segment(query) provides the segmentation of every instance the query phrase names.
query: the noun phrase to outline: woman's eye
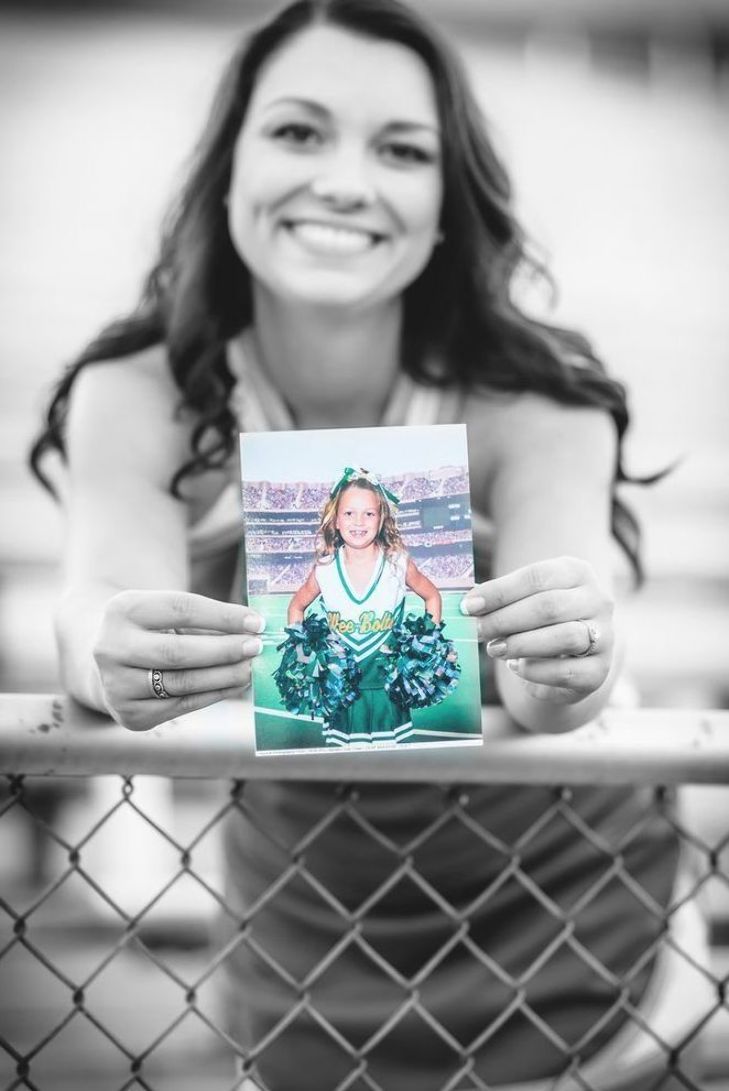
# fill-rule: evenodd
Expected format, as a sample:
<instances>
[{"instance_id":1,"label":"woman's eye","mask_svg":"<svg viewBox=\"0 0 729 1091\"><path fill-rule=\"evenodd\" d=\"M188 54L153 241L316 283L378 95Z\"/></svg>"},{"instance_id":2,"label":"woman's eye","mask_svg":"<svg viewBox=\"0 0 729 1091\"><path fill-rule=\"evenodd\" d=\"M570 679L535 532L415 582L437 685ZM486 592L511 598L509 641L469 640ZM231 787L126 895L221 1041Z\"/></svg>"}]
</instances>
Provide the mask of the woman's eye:
<instances>
[{"instance_id":1,"label":"woman's eye","mask_svg":"<svg viewBox=\"0 0 729 1091\"><path fill-rule=\"evenodd\" d=\"M405 165L411 165L430 164L435 162L436 156L431 150L409 142L391 141L383 145L382 150L386 158L398 164Z\"/></svg>"},{"instance_id":2,"label":"woman's eye","mask_svg":"<svg viewBox=\"0 0 729 1091\"><path fill-rule=\"evenodd\" d=\"M274 139L296 147L305 148L317 146L321 141L321 135L313 126L302 122L288 122L275 128L272 134Z\"/></svg>"}]
</instances>

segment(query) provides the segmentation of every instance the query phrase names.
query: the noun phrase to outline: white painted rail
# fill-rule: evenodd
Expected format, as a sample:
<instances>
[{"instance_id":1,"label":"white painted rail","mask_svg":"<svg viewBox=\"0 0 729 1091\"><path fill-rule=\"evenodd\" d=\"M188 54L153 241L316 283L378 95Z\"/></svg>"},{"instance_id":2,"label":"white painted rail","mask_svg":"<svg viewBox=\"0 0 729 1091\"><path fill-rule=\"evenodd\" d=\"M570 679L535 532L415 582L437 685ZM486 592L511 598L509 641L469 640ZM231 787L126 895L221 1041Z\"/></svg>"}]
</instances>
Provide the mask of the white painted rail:
<instances>
[{"instance_id":1,"label":"white painted rail","mask_svg":"<svg viewBox=\"0 0 729 1091\"><path fill-rule=\"evenodd\" d=\"M228 702L169 722L145 733L131 733L102 715L88 711L67 697L49 694L0 694L0 773L46 775L152 774L174 777L223 777L275 779L421 781L476 783L688 783L729 784L729 711L672 709L608 710L597 721L564 735L535 735L520 731L500 709L483 709L484 746L479 747L392 751L368 754L285 755L261 757L255 756L252 708L249 702Z\"/></svg>"}]
</instances>

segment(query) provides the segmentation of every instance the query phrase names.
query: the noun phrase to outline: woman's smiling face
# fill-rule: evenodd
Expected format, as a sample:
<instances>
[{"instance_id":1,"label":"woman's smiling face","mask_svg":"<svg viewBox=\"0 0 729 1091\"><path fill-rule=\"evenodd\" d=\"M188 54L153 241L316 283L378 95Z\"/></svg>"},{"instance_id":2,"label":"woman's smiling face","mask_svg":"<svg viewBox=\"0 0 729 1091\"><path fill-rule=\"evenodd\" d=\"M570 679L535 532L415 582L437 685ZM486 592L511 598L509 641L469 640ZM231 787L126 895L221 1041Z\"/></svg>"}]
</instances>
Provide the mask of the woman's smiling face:
<instances>
[{"instance_id":1,"label":"woman's smiling face","mask_svg":"<svg viewBox=\"0 0 729 1091\"><path fill-rule=\"evenodd\" d=\"M229 224L232 241L251 272L256 289L270 292L275 298L314 305L366 308L397 297L425 268L437 238L442 196L439 123L432 81L424 63L412 50L393 42L370 39L330 25L308 28L277 51L261 70L235 149L229 200Z\"/></svg>"}]
</instances>

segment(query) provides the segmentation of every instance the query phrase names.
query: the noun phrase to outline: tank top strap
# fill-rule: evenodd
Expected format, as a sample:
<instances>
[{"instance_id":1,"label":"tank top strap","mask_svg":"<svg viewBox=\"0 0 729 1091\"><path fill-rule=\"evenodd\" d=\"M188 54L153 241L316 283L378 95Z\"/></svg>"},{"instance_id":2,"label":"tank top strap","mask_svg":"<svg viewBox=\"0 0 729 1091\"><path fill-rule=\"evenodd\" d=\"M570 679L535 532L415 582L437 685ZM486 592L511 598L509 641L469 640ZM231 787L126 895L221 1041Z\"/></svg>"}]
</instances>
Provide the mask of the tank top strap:
<instances>
[{"instance_id":1,"label":"tank top strap","mask_svg":"<svg viewBox=\"0 0 729 1091\"><path fill-rule=\"evenodd\" d=\"M248 335L245 334L227 344L228 365L234 377L235 384L231 399L232 407L242 432L295 430L295 423L285 401L262 369L254 352Z\"/></svg>"},{"instance_id":2,"label":"tank top strap","mask_svg":"<svg viewBox=\"0 0 729 1091\"><path fill-rule=\"evenodd\" d=\"M398 379L382 419L381 424L426 426L424 425L455 423L462 419L463 396L459 391L418 384L409 376L401 375Z\"/></svg>"}]
</instances>

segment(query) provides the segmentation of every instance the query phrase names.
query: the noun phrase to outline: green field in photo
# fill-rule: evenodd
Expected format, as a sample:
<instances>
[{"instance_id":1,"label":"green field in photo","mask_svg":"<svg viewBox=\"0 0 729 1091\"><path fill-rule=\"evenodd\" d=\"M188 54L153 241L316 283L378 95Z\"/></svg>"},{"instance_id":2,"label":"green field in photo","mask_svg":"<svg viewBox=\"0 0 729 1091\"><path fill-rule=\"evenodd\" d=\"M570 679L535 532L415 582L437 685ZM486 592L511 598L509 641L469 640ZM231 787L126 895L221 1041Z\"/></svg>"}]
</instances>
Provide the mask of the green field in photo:
<instances>
[{"instance_id":1,"label":"green field in photo","mask_svg":"<svg viewBox=\"0 0 729 1091\"><path fill-rule=\"evenodd\" d=\"M291 715L284 709L272 674L279 664L281 655L278 647L286 637L284 629L290 593L249 596L250 605L266 618L267 628L263 636L264 651L255 662L253 678L257 751L308 749L323 747L321 724L307 717ZM413 710L413 725L423 729L449 730L460 735L454 742L462 742L461 734L467 733L477 739L481 737L481 698L479 690L478 648L474 622L460 613L459 606L463 591L441 591L446 634L454 642L461 667L460 682L455 691L441 703L430 708ZM409 594L406 600L405 612L422 613L423 603L417 595ZM415 745L422 745L422 737L411 742ZM405 739L398 747L409 745Z\"/></svg>"}]
</instances>

